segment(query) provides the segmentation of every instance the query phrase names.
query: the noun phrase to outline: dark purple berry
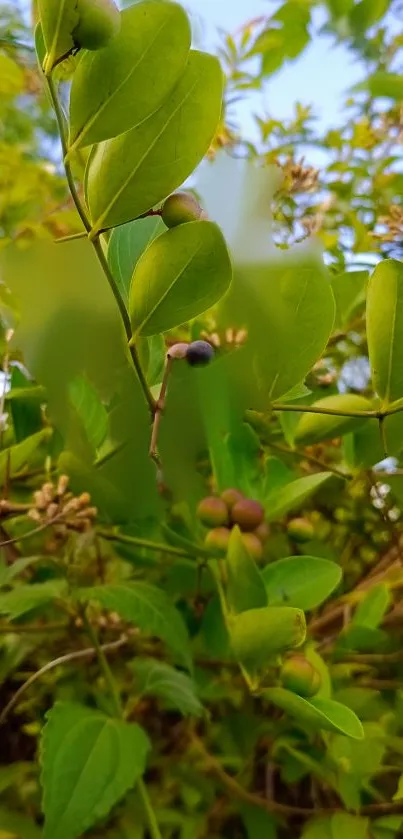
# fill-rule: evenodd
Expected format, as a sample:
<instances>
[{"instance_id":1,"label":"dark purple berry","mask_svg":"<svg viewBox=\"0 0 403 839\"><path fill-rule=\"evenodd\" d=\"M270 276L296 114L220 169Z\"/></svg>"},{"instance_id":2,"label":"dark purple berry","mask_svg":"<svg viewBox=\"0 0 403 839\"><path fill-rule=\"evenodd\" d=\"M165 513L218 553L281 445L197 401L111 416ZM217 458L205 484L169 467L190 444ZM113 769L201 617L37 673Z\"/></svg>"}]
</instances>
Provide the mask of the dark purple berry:
<instances>
[{"instance_id":1,"label":"dark purple berry","mask_svg":"<svg viewBox=\"0 0 403 839\"><path fill-rule=\"evenodd\" d=\"M192 366L205 366L211 361L214 356L214 349L207 341L199 340L189 344L186 355L187 362Z\"/></svg>"}]
</instances>

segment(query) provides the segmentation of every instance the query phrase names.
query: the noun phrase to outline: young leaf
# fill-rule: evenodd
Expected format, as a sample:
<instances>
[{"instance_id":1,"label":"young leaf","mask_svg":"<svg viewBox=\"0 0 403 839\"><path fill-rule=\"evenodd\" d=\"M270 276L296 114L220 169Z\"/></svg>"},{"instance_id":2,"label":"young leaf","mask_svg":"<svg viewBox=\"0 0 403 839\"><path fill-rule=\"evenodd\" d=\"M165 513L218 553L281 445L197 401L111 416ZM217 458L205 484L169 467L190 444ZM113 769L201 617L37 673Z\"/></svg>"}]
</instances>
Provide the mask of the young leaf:
<instances>
[{"instance_id":1,"label":"young leaf","mask_svg":"<svg viewBox=\"0 0 403 839\"><path fill-rule=\"evenodd\" d=\"M121 226L113 230L108 245L108 260L109 266L124 298L126 305L128 305L130 288L133 272L140 257L151 242L161 233L167 229L159 216L149 216Z\"/></svg>"},{"instance_id":2,"label":"young leaf","mask_svg":"<svg viewBox=\"0 0 403 839\"><path fill-rule=\"evenodd\" d=\"M339 839L339 837L343 837L343 839L367 839L368 833L369 819L343 812L335 813L332 817L331 826L333 839Z\"/></svg>"},{"instance_id":3,"label":"young leaf","mask_svg":"<svg viewBox=\"0 0 403 839\"><path fill-rule=\"evenodd\" d=\"M230 617L228 625L234 655L246 668L255 671L268 665L273 656L299 646L305 641L306 629L304 614L301 610L287 607L266 607L245 611L235 616Z\"/></svg>"},{"instance_id":4,"label":"young leaf","mask_svg":"<svg viewBox=\"0 0 403 839\"><path fill-rule=\"evenodd\" d=\"M119 583L102 586L96 586L90 589L81 591L80 596L81 600L96 600L107 609L117 612L123 619L138 626L144 632L162 639L171 649L174 654L185 664L187 668L191 670L191 660L188 635L185 625L180 615L165 592L161 589L144 582L138 581L131 583Z\"/></svg>"},{"instance_id":5,"label":"young leaf","mask_svg":"<svg viewBox=\"0 0 403 839\"><path fill-rule=\"evenodd\" d=\"M295 429L294 439L296 444L309 445L326 440L330 440L356 430L365 422L369 421L364 417L360 418L355 417L310 413L303 413ZM342 412L352 412L373 411L373 406L370 401L357 394L335 394L312 403L312 407L336 410Z\"/></svg>"},{"instance_id":6,"label":"young leaf","mask_svg":"<svg viewBox=\"0 0 403 839\"><path fill-rule=\"evenodd\" d=\"M184 9L177 3L155 2L151 3L141 2L121 11L121 30L108 46L94 53L85 51L74 73L70 99L70 148L78 148L110 139L142 123L158 109L175 85L184 69L190 50L190 25Z\"/></svg>"},{"instance_id":7,"label":"young leaf","mask_svg":"<svg viewBox=\"0 0 403 839\"><path fill-rule=\"evenodd\" d=\"M79 13L77 7L77 3L73 0L60 0L56 3L52 0L39 0L39 11L44 40L47 52L43 65L44 73L49 74L59 59L71 52L74 47L73 32L79 21Z\"/></svg>"},{"instance_id":8,"label":"young leaf","mask_svg":"<svg viewBox=\"0 0 403 839\"><path fill-rule=\"evenodd\" d=\"M368 348L374 388L381 399L383 408L403 396L403 263L394 259L387 259L377 265L369 281L367 300L367 328Z\"/></svg>"},{"instance_id":9,"label":"young leaf","mask_svg":"<svg viewBox=\"0 0 403 839\"><path fill-rule=\"evenodd\" d=\"M87 438L92 448L96 450L102 443L106 435L108 428L108 415L106 409L100 400L95 390L87 379L82 376L78 376L69 384L69 393L70 399L82 422L86 433Z\"/></svg>"},{"instance_id":10,"label":"young leaf","mask_svg":"<svg viewBox=\"0 0 403 839\"><path fill-rule=\"evenodd\" d=\"M330 473L323 472L307 476L293 481L282 487L276 492L270 493L266 499L265 503L268 521L278 519L287 513L295 510L302 506L307 499L317 491L331 477Z\"/></svg>"},{"instance_id":11,"label":"young leaf","mask_svg":"<svg viewBox=\"0 0 403 839\"><path fill-rule=\"evenodd\" d=\"M267 594L263 578L255 563L243 545L239 527L235 526L232 530L229 542L226 565L227 569L227 583L226 592L230 607L236 613L244 612L251 609L257 609L267 607Z\"/></svg>"},{"instance_id":12,"label":"young leaf","mask_svg":"<svg viewBox=\"0 0 403 839\"><path fill-rule=\"evenodd\" d=\"M23 585L17 587L11 591L0 595L0 614L6 615L11 619L16 619L36 608L44 606L53 600L65 596L67 589L67 583L63 580L51 580L46 582Z\"/></svg>"},{"instance_id":13,"label":"young leaf","mask_svg":"<svg viewBox=\"0 0 403 839\"><path fill-rule=\"evenodd\" d=\"M220 117L223 85L223 75L218 59L200 52L191 51L185 70L179 83L158 111L142 124L114 139L101 143L90 157L87 170L87 198L92 220L92 234L96 235L101 230L122 224L136 218L160 202L184 182L204 156L208 149Z\"/></svg>"},{"instance_id":14,"label":"young leaf","mask_svg":"<svg viewBox=\"0 0 403 839\"><path fill-rule=\"evenodd\" d=\"M366 627L370 629L376 629L381 622L391 602L391 598L388 586L384 582L372 587L366 594L364 598L359 604L351 622L351 626L355 626Z\"/></svg>"},{"instance_id":15,"label":"young leaf","mask_svg":"<svg viewBox=\"0 0 403 839\"><path fill-rule=\"evenodd\" d=\"M304 723L308 724L313 728L317 730L323 729L344 734L354 739L361 739L365 736L361 723L356 715L349 708L334 700L320 698L307 700L285 689L278 687L264 689L264 696L287 713Z\"/></svg>"},{"instance_id":16,"label":"young leaf","mask_svg":"<svg viewBox=\"0 0 403 839\"><path fill-rule=\"evenodd\" d=\"M52 436L52 429L46 428L29 437L20 443L3 450L0 454L0 484L4 484L7 475L12 477L21 470L24 465L28 463L31 457L37 452L38 448Z\"/></svg>"},{"instance_id":17,"label":"young leaf","mask_svg":"<svg viewBox=\"0 0 403 839\"><path fill-rule=\"evenodd\" d=\"M307 611L316 608L325 600L340 583L342 576L342 569L335 563L326 559L309 556L299 556L280 559L267 565L262 572L262 576L265 583L268 600L271 606L287 605Z\"/></svg>"},{"instance_id":18,"label":"young leaf","mask_svg":"<svg viewBox=\"0 0 403 839\"><path fill-rule=\"evenodd\" d=\"M133 332L137 335L150 335L166 331L193 318L208 309L222 297L229 287L232 276L231 262L223 236L217 225L208 221L196 221L180 225L167 231L152 242L137 262L131 285L129 307Z\"/></svg>"},{"instance_id":19,"label":"young leaf","mask_svg":"<svg viewBox=\"0 0 403 839\"><path fill-rule=\"evenodd\" d=\"M140 726L112 719L97 711L69 702L57 702L47 715L47 722L42 732L40 753L45 821L43 839L77 839L93 824L108 813L113 806L140 778L144 772L150 744L147 736Z\"/></svg>"},{"instance_id":20,"label":"young leaf","mask_svg":"<svg viewBox=\"0 0 403 839\"><path fill-rule=\"evenodd\" d=\"M132 668L136 681L136 691L142 694L155 696L169 703L172 707L176 708L185 716L193 716L200 717L203 713L203 707L196 694L196 686L190 677L176 669L166 663L151 659L138 658L132 662Z\"/></svg>"}]
</instances>

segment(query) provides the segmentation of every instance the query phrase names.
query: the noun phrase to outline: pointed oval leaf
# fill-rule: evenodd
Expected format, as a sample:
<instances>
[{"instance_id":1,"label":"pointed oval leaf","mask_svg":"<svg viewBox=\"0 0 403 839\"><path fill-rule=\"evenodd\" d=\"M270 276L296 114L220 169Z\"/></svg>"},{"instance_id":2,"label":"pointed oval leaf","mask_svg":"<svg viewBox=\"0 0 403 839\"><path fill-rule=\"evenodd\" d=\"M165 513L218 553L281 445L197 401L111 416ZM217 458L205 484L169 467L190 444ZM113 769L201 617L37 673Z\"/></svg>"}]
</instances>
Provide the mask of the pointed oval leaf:
<instances>
[{"instance_id":1,"label":"pointed oval leaf","mask_svg":"<svg viewBox=\"0 0 403 839\"><path fill-rule=\"evenodd\" d=\"M46 605L53 600L66 596L67 592L67 585L65 580L56 579L41 583L36 583L19 586L8 592L0 595L0 614L7 615L10 619L14 619L18 618L32 610Z\"/></svg>"},{"instance_id":2,"label":"pointed oval leaf","mask_svg":"<svg viewBox=\"0 0 403 839\"><path fill-rule=\"evenodd\" d=\"M215 223L207 221L197 221L180 225L167 231L152 242L137 263L130 288L129 310L134 335L152 335L168 330L195 317L209 308L220 299L229 287L232 276L231 262L222 233Z\"/></svg>"},{"instance_id":3,"label":"pointed oval leaf","mask_svg":"<svg viewBox=\"0 0 403 839\"><path fill-rule=\"evenodd\" d=\"M341 581L342 575L342 569L335 563L326 559L309 556L300 556L281 559L267 565L261 573L266 586L269 605L288 605L307 611L317 607L328 597Z\"/></svg>"},{"instance_id":4,"label":"pointed oval leaf","mask_svg":"<svg viewBox=\"0 0 403 839\"><path fill-rule=\"evenodd\" d=\"M150 744L147 736L140 726L110 718L99 712L74 703L58 701L47 715L47 722L42 732L40 753L45 821L43 839L76 839L97 821L104 816L143 775Z\"/></svg>"},{"instance_id":5,"label":"pointed oval leaf","mask_svg":"<svg viewBox=\"0 0 403 839\"><path fill-rule=\"evenodd\" d=\"M323 472L311 475L295 480L280 488L268 496L265 503L268 521L278 519L287 513L297 509L328 480L332 477L330 473Z\"/></svg>"},{"instance_id":6,"label":"pointed oval leaf","mask_svg":"<svg viewBox=\"0 0 403 839\"><path fill-rule=\"evenodd\" d=\"M192 50L180 81L156 113L143 123L120 136L99 144L89 158L86 179L86 193L92 220L92 235L96 235L99 231L123 224L141 215L160 202L184 182L207 152L220 118L223 86L223 74L218 60L210 55Z\"/></svg>"},{"instance_id":7,"label":"pointed oval leaf","mask_svg":"<svg viewBox=\"0 0 403 839\"><path fill-rule=\"evenodd\" d=\"M70 148L78 148L110 139L140 124L157 110L177 82L185 66L190 48L190 26L186 13L179 4L162 2L139 2L121 12L121 30L108 47L94 52L84 52L74 74L70 99Z\"/></svg>"},{"instance_id":8,"label":"pointed oval leaf","mask_svg":"<svg viewBox=\"0 0 403 839\"><path fill-rule=\"evenodd\" d=\"M377 265L369 281L367 300L367 328L368 348L374 388L381 399L383 408L403 396L403 263L394 259L387 259Z\"/></svg>"},{"instance_id":9,"label":"pointed oval leaf","mask_svg":"<svg viewBox=\"0 0 403 839\"><path fill-rule=\"evenodd\" d=\"M46 50L46 55L43 62L44 73L49 74L59 59L68 54L74 47L74 40L72 34L79 21L79 14L76 0L59 0L59 3L54 0L39 0L39 9L40 19Z\"/></svg>"},{"instance_id":10,"label":"pointed oval leaf","mask_svg":"<svg viewBox=\"0 0 403 839\"><path fill-rule=\"evenodd\" d=\"M360 428L363 423L368 419L364 417L353 417L328 414L312 413L307 412L302 415L297 425L294 437L295 443L306 445L336 438ZM358 394L336 394L324 398L313 403L311 407L340 411L341 413L373 411L373 406L371 402Z\"/></svg>"},{"instance_id":11,"label":"pointed oval leaf","mask_svg":"<svg viewBox=\"0 0 403 839\"><path fill-rule=\"evenodd\" d=\"M28 437L20 443L5 449L0 454L0 484L4 483L7 475L12 477L21 470L24 465L28 463L30 459L45 442L49 440L53 433L50 428L46 428Z\"/></svg>"},{"instance_id":12,"label":"pointed oval leaf","mask_svg":"<svg viewBox=\"0 0 403 839\"><path fill-rule=\"evenodd\" d=\"M187 630L180 614L164 591L147 583L138 581L133 583L119 583L93 587L80 593L80 598L86 600L96 600L104 607L116 612L125 620L136 625L144 632L162 639L189 669L191 660Z\"/></svg>"},{"instance_id":13,"label":"pointed oval leaf","mask_svg":"<svg viewBox=\"0 0 403 839\"><path fill-rule=\"evenodd\" d=\"M377 629L391 603L391 596L389 588L386 583L380 583L371 587L359 604L355 612L350 626L365 627L372 629Z\"/></svg>"},{"instance_id":14,"label":"pointed oval leaf","mask_svg":"<svg viewBox=\"0 0 403 839\"><path fill-rule=\"evenodd\" d=\"M239 613L252 609L264 608L268 601L265 584L262 576L254 561L243 545L240 528L236 526L232 529L229 542L226 565L227 569L227 583L226 590L228 602L235 613Z\"/></svg>"},{"instance_id":15,"label":"pointed oval leaf","mask_svg":"<svg viewBox=\"0 0 403 839\"><path fill-rule=\"evenodd\" d=\"M158 236L167 230L160 216L149 216L118 227L113 230L110 237L107 256L109 266L118 285L126 304L128 304L130 287L133 273L138 260L147 247Z\"/></svg>"},{"instance_id":16,"label":"pointed oval leaf","mask_svg":"<svg viewBox=\"0 0 403 839\"><path fill-rule=\"evenodd\" d=\"M193 716L200 717L203 713L203 707L197 696L196 685L190 677L164 662L153 659L138 658L131 664L136 680L136 691L142 694L154 696L166 701L172 706L177 709L185 716Z\"/></svg>"},{"instance_id":17,"label":"pointed oval leaf","mask_svg":"<svg viewBox=\"0 0 403 839\"><path fill-rule=\"evenodd\" d=\"M361 722L351 709L334 700L322 698L307 700L283 688L275 687L264 690L263 695L274 704L296 719L308 724L317 730L321 729L341 733L354 739L363 739L364 733Z\"/></svg>"},{"instance_id":18,"label":"pointed oval leaf","mask_svg":"<svg viewBox=\"0 0 403 839\"><path fill-rule=\"evenodd\" d=\"M266 608L251 609L229 618L228 625L232 648L235 656L247 669L254 670L267 666L273 656L299 646L305 641L306 627L304 614L301 610L288 607L264 607Z\"/></svg>"}]
</instances>

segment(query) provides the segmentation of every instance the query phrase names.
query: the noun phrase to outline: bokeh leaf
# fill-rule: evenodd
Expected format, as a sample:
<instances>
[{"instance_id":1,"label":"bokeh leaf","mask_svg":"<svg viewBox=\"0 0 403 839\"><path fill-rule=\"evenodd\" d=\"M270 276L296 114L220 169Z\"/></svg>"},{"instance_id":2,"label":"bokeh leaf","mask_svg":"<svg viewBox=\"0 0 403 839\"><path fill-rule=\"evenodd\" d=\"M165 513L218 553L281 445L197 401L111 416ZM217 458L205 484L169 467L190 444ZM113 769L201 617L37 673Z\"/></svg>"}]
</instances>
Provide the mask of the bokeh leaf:
<instances>
[{"instance_id":1,"label":"bokeh leaf","mask_svg":"<svg viewBox=\"0 0 403 839\"><path fill-rule=\"evenodd\" d=\"M265 505L268 520L274 520L280 518L285 514L298 508L326 482L331 476L329 473L323 472L300 478L281 487L276 491L271 492L265 499Z\"/></svg>"},{"instance_id":2,"label":"bokeh leaf","mask_svg":"<svg viewBox=\"0 0 403 839\"><path fill-rule=\"evenodd\" d=\"M78 376L69 383L69 393L70 399L84 427L89 443L95 451L102 443L107 433L108 427L108 415L105 407L100 400L95 390L87 379L83 376Z\"/></svg>"}]
</instances>

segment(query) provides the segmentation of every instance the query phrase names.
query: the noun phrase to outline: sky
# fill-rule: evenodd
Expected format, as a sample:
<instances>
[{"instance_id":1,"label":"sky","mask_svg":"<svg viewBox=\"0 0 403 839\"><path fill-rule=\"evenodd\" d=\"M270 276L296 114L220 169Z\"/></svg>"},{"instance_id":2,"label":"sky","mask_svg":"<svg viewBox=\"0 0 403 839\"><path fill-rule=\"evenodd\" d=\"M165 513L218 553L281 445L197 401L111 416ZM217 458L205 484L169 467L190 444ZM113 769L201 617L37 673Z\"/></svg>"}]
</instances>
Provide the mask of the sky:
<instances>
[{"instance_id":1,"label":"sky","mask_svg":"<svg viewBox=\"0 0 403 839\"><path fill-rule=\"evenodd\" d=\"M313 43L306 49L301 57L273 76L266 83L263 95L251 97L242 110L242 119L250 123L250 113L252 109L270 113L271 116L283 119L292 115L294 102L298 101L305 105L313 105L322 126L330 127L337 122L338 118L349 88L362 79L362 70L343 46L335 46L331 37L321 36L315 38ZM234 33L236 29L249 20L264 14L272 13L278 5L271 0L184 0L184 5L202 19L204 24L204 46L213 50L217 40L217 29L221 28L228 32Z\"/></svg>"}]
</instances>

